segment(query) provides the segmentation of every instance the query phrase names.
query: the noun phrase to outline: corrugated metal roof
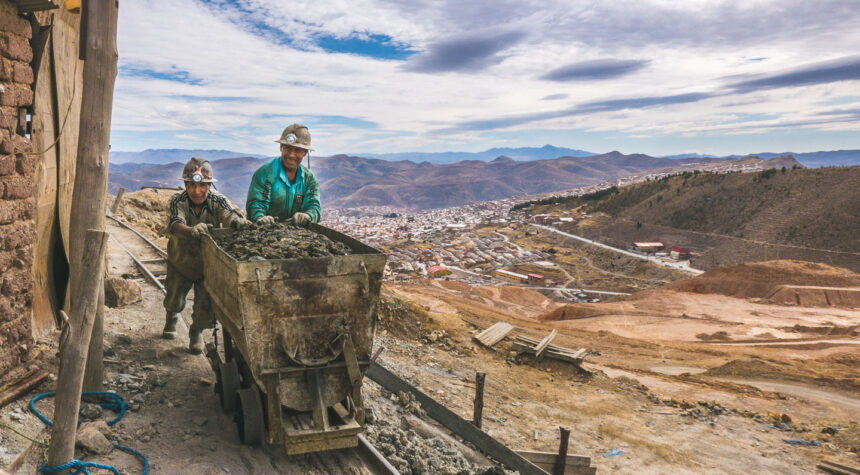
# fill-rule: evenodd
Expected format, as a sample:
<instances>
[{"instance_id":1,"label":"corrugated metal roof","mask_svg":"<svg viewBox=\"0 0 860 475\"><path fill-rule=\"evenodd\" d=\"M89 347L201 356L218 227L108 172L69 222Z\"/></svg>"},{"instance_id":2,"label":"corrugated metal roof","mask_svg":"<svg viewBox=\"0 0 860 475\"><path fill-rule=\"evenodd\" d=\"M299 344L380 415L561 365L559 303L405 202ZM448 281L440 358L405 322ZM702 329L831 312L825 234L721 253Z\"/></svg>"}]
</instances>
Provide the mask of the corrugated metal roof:
<instances>
[{"instance_id":1,"label":"corrugated metal roof","mask_svg":"<svg viewBox=\"0 0 860 475\"><path fill-rule=\"evenodd\" d=\"M47 10L59 8L59 6L55 1L51 0L10 0L11 3L17 6L19 12L24 13Z\"/></svg>"}]
</instances>

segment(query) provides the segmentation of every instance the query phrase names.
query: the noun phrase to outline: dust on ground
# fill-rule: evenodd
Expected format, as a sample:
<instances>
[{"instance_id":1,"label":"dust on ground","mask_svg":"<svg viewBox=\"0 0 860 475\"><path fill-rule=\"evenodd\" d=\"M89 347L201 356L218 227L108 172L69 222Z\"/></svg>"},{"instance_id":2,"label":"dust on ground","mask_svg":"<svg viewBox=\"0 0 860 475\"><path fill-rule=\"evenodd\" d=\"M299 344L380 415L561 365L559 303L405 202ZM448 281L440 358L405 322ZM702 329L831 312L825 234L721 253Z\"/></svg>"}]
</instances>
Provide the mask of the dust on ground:
<instances>
[{"instance_id":1,"label":"dust on ground","mask_svg":"<svg viewBox=\"0 0 860 475\"><path fill-rule=\"evenodd\" d=\"M385 348L379 361L467 420L472 417L475 371L487 372L483 430L515 450L557 451L559 425L572 429L569 453L589 456L598 470L625 473L812 473L823 457L858 466L860 427L857 408L859 351L853 331L833 330L857 327L860 314L852 308L785 306L755 299L667 290L649 290L624 301L553 308L550 299L518 299L518 293L421 280L413 284L386 284L383 288L377 344ZM113 354L107 370L108 385L132 402L132 411L112 430L112 437L150 455L154 473L363 473L339 452L287 458L279 447L257 448L240 445L230 417L221 412L211 386L213 375L202 359L186 354L187 340L166 341L158 338L164 317L159 292L142 281L144 300L123 309L107 309L106 337ZM468 465L469 472L483 470L487 462L423 416L419 407L368 382L364 385L371 416L367 429L404 470L446 470ZM590 350L585 365L596 373L589 377L565 362L510 355L512 334L491 350L475 344L473 334L497 321L511 322L521 334L540 339L554 329L560 332L552 344ZM46 431L24 407L31 394L0 411L0 420L44 441ZM0 427L1 468L27 441ZM115 464L125 473L138 473L140 463L129 455L116 451L97 460ZM789 347L743 346L744 341L810 340L820 336L822 344ZM24 466L29 474L45 458L38 446L32 450ZM571 312L572 320L556 321L539 319L558 308ZM606 280L634 287L634 280ZM800 440L818 445L794 445L785 440ZM704 342L696 335L719 335ZM45 413L50 414L50 401L45 401Z\"/></svg>"},{"instance_id":2,"label":"dust on ground","mask_svg":"<svg viewBox=\"0 0 860 475\"><path fill-rule=\"evenodd\" d=\"M643 291L626 301L562 306L546 312L533 302L512 312L504 305L489 304L501 293L482 295L481 288L434 281L407 284L389 284L380 313L385 331L378 339L388 349L380 356L383 364L407 378L463 417L471 417L475 371L486 371L485 430L513 449L556 451L559 425L572 429L570 453L590 456L599 470L626 473L735 473L753 468L757 473L813 472L819 459L830 458L857 466L860 447L858 352L853 328L860 322L860 314L852 308L780 306L761 300L663 290ZM511 357L511 340L517 332L539 340L553 329L560 331L553 344L590 350L585 366L598 372L589 378L567 364L547 359L540 363L527 356ZM491 350L472 342L473 333L498 321L510 322L519 328ZM718 346L729 341L778 341L820 337L827 337L831 343L798 347ZM539 320L539 316L553 314L566 321ZM819 444L807 446L789 444L787 439ZM624 454L602 456L615 446ZM704 343L695 335L714 335Z\"/></svg>"},{"instance_id":3,"label":"dust on ground","mask_svg":"<svg viewBox=\"0 0 860 475\"><path fill-rule=\"evenodd\" d=\"M215 377L204 357L188 354L188 338L182 331L178 340L162 340L160 334L164 321L163 294L137 274L132 279L142 287L142 300L119 309L106 308L105 323L106 372L104 389L117 392L128 403L128 411L122 420L110 428L107 436L110 441L139 450L149 458L151 473L194 473L209 474L242 473L328 474L332 473L369 474L352 449L288 457L280 446L251 447L241 444L231 415L223 412L214 390ZM414 408L391 399L391 394L367 380L364 392L366 406L370 414L367 432L406 474L453 473L501 473L494 463L448 434L446 430ZM45 461L45 448L4 427L0 427L0 470L19 460L17 473L33 473ZM0 422L42 443L48 439L49 431L25 406L37 392L53 389L53 382L47 382L0 411ZM142 464L134 456L115 449L106 455L94 455L78 449L76 458L114 465L123 473L140 473ZM123 250L111 243L109 250L112 271L118 274L135 274L133 264ZM44 359L38 365L56 373L56 334L40 343ZM108 421L116 416L112 412L86 408L87 416ZM53 399L38 402L39 409L50 419L53 414ZM193 292L182 317L189 322ZM143 250L139 243L125 242L135 253ZM118 225L108 222L109 231L119 233ZM213 334L206 330L204 339L213 341Z\"/></svg>"},{"instance_id":4,"label":"dust on ground","mask_svg":"<svg viewBox=\"0 0 860 475\"><path fill-rule=\"evenodd\" d=\"M231 229L227 231L215 234L214 238L217 244L226 252L239 261L270 259L286 259L324 257L336 255L347 255L351 253L349 249L344 243L334 241L326 236L311 230L289 224L276 222L269 224L263 224L253 223L243 229Z\"/></svg>"}]
</instances>

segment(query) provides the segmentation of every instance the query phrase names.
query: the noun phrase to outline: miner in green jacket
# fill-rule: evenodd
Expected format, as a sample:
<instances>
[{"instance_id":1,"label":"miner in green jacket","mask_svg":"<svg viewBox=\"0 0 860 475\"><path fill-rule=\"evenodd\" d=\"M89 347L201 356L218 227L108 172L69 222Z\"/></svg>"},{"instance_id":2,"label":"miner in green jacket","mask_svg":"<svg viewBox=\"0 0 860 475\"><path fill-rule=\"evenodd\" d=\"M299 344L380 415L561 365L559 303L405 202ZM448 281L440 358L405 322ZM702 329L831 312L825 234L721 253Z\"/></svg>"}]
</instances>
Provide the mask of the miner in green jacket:
<instances>
[{"instance_id":1,"label":"miner in green jacket","mask_svg":"<svg viewBox=\"0 0 860 475\"><path fill-rule=\"evenodd\" d=\"M254 174L249 187L246 203L247 216L250 221L264 224L291 219L297 225L306 227L310 222L320 222L320 201L319 186L313 173L301 163L308 152L314 150L310 146L311 138L308 128L299 124L292 124L284 130L279 140L281 156L260 167Z\"/></svg>"}]
</instances>

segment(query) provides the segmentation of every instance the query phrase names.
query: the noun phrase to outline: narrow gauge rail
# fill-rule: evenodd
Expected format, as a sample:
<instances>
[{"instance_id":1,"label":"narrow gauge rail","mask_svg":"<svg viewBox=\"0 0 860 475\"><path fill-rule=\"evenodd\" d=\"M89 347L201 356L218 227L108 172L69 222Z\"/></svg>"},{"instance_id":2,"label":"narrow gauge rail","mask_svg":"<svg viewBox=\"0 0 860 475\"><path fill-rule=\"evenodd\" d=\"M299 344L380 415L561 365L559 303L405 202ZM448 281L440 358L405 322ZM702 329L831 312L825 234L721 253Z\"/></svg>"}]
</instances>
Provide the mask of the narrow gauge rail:
<instances>
[{"instance_id":1,"label":"narrow gauge rail","mask_svg":"<svg viewBox=\"0 0 860 475\"><path fill-rule=\"evenodd\" d=\"M164 287L156 276L166 272L166 252L154 242L125 222L110 214L106 216L117 225L108 225L113 241L126 252L143 275L149 282L165 293ZM310 463L317 465L324 471L349 468L358 469L369 474L399 475L398 471L363 435L359 435L359 445L354 448L331 451L324 454L318 453L292 457L302 458L302 465ZM128 248L132 240L145 243L144 250L139 257ZM293 458L284 454L276 454L272 453L273 461L276 465L288 465L290 461L284 460L276 464L275 458ZM210 366L205 355L200 355L200 363ZM188 324L180 317L181 324L185 327L183 331L188 332ZM302 425L303 421L296 421L296 425Z\"/></svg>"}]
</instances>

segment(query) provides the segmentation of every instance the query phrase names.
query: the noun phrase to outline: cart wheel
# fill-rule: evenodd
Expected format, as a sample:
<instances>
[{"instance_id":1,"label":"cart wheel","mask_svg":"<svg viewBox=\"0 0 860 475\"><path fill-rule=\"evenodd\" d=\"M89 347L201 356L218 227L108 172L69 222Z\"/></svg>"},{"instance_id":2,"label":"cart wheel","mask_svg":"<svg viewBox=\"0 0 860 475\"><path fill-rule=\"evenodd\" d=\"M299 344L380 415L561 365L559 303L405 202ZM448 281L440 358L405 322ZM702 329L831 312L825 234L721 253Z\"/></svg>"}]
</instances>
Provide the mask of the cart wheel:
<instances>
[{"instance_id":1,"label":"cart wheel","mask_svg":"<svg viewBox=\"0 0 860 475\"><path fill-rule=\"evenodd\" d=\"M220 385L220 390L219 395L222 408L226 413L235 410L237 403L237 397L236 393L240 387L240 378L238 368L235 359L225 363L221 363L219 367Z\"/></svg>"},{"instance_id":2,"label":"cart wheel","mask_svg":"<svg viewBox=\"0 0 860 475\"><path fill-rule=\"evenodd\" d=\"M241 389L236 392L239 400L239 408L234 418L237 426L240 439L244 444L251 445L258 445L262 443L265 437L265 429L263 411L260 395L256 387L252 386L251 388Z\"/></svg>"}]
</instances>

